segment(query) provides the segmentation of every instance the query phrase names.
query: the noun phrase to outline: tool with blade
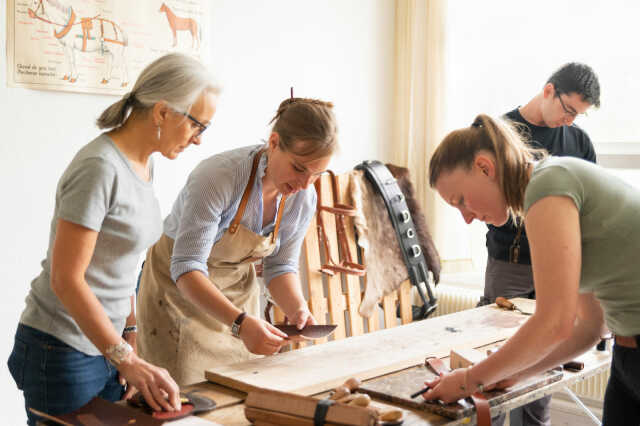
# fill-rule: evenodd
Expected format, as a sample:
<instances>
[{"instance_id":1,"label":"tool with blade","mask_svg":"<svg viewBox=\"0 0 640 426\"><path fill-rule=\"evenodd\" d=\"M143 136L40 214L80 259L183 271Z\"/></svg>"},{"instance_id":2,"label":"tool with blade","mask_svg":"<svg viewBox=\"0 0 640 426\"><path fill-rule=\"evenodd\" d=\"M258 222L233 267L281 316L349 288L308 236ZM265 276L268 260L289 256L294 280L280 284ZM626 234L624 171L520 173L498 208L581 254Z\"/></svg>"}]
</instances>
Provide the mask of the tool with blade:
<instances>
[{"instance_id":1,"label":"tool with blade","mask_svg":"<svg viewBox=\"0 0 640 426\"><path fill-rule=\"evenodd\" d=\"M519 312L524 315L532 315L531 313L525 312L523 311L512 302L503 297L497 297L495 303L499 306L506 309L510 310L514 310Z\"/></svg>"},{"instance_id":2,"label":"tool with blade","mask_svg":"<svg viewBox=\"0 0 640 426\"><path fill-rule=\"evenodd\" d=\"M330 335L335 329L338 325L308 325L301 329L297 329L296 325L284 324L276 324L278 325L273 325L281 331L285 333L290 337L294 337L299 336L308 339L318 339Z\"/></svg>"}]
</instances>

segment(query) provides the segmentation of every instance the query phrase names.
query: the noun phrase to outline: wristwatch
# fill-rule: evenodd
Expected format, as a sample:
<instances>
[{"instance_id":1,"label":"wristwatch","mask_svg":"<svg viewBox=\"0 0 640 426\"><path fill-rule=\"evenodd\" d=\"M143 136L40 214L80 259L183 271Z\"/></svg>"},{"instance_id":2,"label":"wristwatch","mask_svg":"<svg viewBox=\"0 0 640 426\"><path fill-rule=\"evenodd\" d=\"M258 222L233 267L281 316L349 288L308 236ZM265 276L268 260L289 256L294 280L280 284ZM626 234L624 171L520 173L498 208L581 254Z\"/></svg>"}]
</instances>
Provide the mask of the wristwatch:
<instances>
[{"instance_id":1,"label":"wristwatch","mask_svg":"<svg viewBox=\"0 0 640 426\"><path fill-rule=\"evenodd\" d=\"M231 326L231 332L234 337L239 337L240 330L241 324L247 315L247 313L242 311L234 321Z\"/></svg>"},{"instance_id":2,"label":"wristwatch","mask_svg":"<svg viewBox=\"0 0 640 426\"><path fill-rule=\"evenodd\" d=\"M133 351L133 349L131 345L124 341L122 341L118 344L109 346L105 351L105 355L108 361L115 366L117 366L121 363L126 360Z\"/></svg>"}]
</instances>

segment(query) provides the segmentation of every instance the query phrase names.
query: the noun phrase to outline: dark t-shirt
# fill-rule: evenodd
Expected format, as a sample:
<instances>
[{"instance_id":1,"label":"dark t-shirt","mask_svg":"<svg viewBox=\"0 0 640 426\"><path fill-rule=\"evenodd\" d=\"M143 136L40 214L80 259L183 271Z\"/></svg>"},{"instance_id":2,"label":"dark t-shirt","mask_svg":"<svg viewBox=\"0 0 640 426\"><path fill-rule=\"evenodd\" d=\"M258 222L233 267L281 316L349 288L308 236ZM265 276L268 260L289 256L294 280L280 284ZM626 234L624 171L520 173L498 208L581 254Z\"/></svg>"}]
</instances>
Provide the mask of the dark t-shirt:
<instances>
[{"instance_id":1,"label":"dark t-shirt","mask_svg":"<svg viewBox=\"0 0 640 426\"><path fill-rule=\"evenodd\" d=\"M594 148L589 137L584 131L574 124L570 126L565 125L555 128L537 126L527 122L517 108L505 114L506 118L518 123L524 124L528 129L530 134L526 136L530 145L536 148L545 148L551 155L560 156L570 156L584 159L596 163L596 156ZM517 228L510 219L506 224L500 227L488 225L487 240L488 255L495 259L506 261L510 261L510 249L517 234ZM519 255L516 263L525 264L531 264L529 244L523 227L520 239Z\"/></svg>"}]
</instances>

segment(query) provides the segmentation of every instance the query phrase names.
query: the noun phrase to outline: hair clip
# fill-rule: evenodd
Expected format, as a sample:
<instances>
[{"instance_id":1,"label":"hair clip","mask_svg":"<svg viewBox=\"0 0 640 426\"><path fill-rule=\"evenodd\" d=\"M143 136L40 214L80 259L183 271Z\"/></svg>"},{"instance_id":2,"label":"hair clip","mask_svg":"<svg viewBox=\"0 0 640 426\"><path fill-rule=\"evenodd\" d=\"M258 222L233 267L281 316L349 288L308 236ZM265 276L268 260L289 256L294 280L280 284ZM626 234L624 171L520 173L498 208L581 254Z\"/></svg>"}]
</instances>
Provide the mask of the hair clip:
<instances>
[{"instance_id":1,"label":"hair clip","mask_svg":"<svg viewBox=\"0 0 640 426\"><path fill-rule=\"evenodd\" d=\"M482 121L478 118L476 118L470 127L479 128L483 127L483 125Z\"/></svg>"},{"instance_id":2,"label":"hair clip","mask_svg":"<svg viewBox=\"0 0 640 426\"><path fill-rule=\"evenodd\" d=\"M293 88L292 86L290 89L290 101L292 102L294 101Z\"/></svg>"}]
</instances>

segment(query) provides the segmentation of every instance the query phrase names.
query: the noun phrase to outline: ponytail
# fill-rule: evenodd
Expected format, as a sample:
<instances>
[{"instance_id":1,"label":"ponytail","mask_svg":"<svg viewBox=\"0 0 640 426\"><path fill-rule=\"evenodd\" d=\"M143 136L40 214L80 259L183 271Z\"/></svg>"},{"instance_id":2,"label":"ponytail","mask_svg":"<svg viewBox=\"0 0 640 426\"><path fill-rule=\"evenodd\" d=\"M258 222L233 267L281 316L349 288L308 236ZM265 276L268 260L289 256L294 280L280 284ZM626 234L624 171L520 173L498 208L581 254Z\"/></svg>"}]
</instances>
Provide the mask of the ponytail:
<instances>
[{"instance_id":1,"label":"ponytail","mask_svg":"<svg viewBox=\"0 0 640 426\"><path fill-rule=\"evenodd\" d=\"M476 156L480 151L487 151L493 154L496 160L496 175L511 217L522 215L525 188L528 183L528 166L534 159L544 157L546 151L529 147L524 141L522 136L515 127L513 123L500 119L494 119L484 114L479 114L475 119L470 127L456 130L447 135L434 152L429 165L430 174L429 178L430 186L434 187L442 174L454 171L457 167L462 167L466 171L470 171Z\"/></svg>"},{"instance_id":2,"label":"ponytail","mask_svg":"<svg viewBox=\"0 0 640 426\"><path fill-rule=\"evenodd\" d=\"M101 129L106 129L115 128L121 126L125 121L133 107L135 100L133 93L129 92L123 96L120 100L114 103L104 110L96 122L97 127Z\"/></svg>"}]
</instances>

